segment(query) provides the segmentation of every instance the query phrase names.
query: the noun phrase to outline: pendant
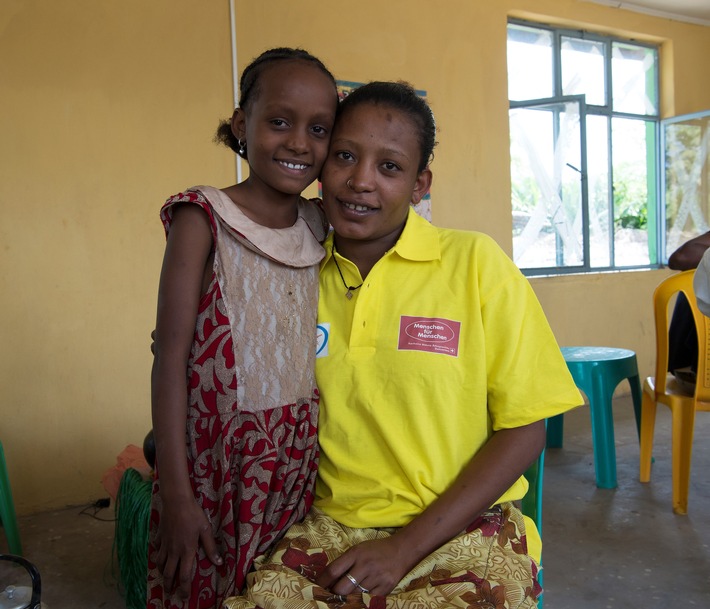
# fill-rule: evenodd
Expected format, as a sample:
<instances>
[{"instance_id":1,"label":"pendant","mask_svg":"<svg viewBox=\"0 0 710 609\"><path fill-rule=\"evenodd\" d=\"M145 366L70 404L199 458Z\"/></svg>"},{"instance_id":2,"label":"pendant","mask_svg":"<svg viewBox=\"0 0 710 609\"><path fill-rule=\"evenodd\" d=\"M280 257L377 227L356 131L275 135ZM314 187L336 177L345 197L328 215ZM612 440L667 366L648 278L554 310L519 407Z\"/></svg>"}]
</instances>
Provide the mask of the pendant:
<instances>
[{"instance_id":1,"label":"pendant","mask_svg":"<svg viewBox=\"0 0 710 609\"><path fill-rule=\"evenodd\" d=\"M351 300L353 296L353 295L351 291L349 287L345 295L348 300Z\"/></svg>"}]
</instances>

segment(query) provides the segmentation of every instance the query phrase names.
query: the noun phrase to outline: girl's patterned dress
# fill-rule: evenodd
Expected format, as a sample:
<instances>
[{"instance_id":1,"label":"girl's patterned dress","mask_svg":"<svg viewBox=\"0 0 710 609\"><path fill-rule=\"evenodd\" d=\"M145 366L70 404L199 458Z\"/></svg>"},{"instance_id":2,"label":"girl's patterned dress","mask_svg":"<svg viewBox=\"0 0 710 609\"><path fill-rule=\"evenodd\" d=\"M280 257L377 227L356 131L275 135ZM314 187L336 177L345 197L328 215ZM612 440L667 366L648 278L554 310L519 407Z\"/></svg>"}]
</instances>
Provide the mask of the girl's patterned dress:
<instances>
[{"instance_id":1,"label":"girl's patterned dress","mask_svg":"<svg viewBox=\"0 0 710 609\"><path fill-rule=\"evenodd\" d=\"M314 376L319 261L323 258L322 242L327 228L319 205L302 199L296 224L286 229L271 229L252 222L222 191L202 185L170 198L160 212L165 228L169 231L175 204L199 204L210 218L215 254L211 284L201 300L187 372L188 404L186 439L189 469L195 497L209 519L224 565L215 567L200 548L193 571L191 594L188 602L165 591L156 564L161 503L158 462L151 511L147 607L152 608L219 608L226 597L240 592L255 557L270 548L294 522L302 519L311 506L318 459L317 428L319 398Z\"/></svg>"}]
</instances>

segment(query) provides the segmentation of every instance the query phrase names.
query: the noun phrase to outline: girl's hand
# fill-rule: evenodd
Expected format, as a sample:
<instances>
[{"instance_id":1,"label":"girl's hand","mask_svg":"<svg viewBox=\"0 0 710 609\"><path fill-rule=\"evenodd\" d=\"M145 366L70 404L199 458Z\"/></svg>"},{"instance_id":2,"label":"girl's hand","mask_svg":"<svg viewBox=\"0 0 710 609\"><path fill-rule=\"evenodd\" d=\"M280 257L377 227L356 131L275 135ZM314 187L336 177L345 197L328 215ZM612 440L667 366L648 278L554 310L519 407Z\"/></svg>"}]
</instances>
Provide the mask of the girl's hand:
<instances>
[{"instance_id":1,"label":"girl's hand","mask_svg":"<svg viewBox=\"0 0 710 609\"><path fill-rule=\"evenodd\" d=\"M346 576L349 575L371 595L384 596L390 593L401 580L411 569L412 555L406 557L395 536L363 542L347 551L329 564L316 581L318 585L336 594L343 595L364 592Z\"/></svg>"},{"instance_id":2,"label":"girl's hand","mask_svg":"<svg viewBox=\"0 0 710 609\"><path fill-rule=\"evenodd\" d=\"M224 562L219 555L209 522L203 510L193 498L179 501L164 502L161 516L158 557L156 563L164 578L164 589L169 592L174 592L176 583L180 587L176 590L182 598L187 599L190 594L192 575L199 544L203 547L208 558L216 565L220 565Z\"/></svg>"}]
</instances>

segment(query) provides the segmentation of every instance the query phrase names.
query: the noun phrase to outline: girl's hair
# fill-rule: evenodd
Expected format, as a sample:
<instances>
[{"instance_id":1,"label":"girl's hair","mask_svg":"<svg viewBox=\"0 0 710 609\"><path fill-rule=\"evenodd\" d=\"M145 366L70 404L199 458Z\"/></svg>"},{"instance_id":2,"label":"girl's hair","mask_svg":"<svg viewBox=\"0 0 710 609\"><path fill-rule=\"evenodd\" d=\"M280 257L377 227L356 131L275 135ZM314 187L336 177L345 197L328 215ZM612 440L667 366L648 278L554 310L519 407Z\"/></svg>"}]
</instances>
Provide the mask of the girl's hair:
<instances>
[{"instance_id":1,"label":"girl's hair","mask_svg":"<svg viewBox=\"0 0 710 609\"><path fill-rule=\"evenodd\" d=\"M262 74L267 67L279 61L302 61L310 64L318 69L329 78L333 85L334 92L337 97L337 85L334 77L321 60L304 50L297 48L280 47L267 50L257 57L243 70L240 81L240 93L239 106L246 111L255 101L258 97L260 92L260 81ZM246 152L240 153L240 147L237 139L231 129L231 119L221 120L215 136L215 141L225 145L244 158L248 158Z\"/></svg>"},{"instance_id":2,"label":"girl's hair","mask_svg":"<svg viewBox=\"0 0 710 609\"><path fill-rule=\"evenodd\" d=\"M347 113L359 105L364 104L383 105L402 112L412 119L417 128L421 154L418 170L420 172L425 169L432 159L432 155L435 144L436 128L434 116L427 102L415 92L412 86L405 82L388 82L374 81L359 87L347 95L339 105L336 123Z\"/></svg>"}]
</instances>

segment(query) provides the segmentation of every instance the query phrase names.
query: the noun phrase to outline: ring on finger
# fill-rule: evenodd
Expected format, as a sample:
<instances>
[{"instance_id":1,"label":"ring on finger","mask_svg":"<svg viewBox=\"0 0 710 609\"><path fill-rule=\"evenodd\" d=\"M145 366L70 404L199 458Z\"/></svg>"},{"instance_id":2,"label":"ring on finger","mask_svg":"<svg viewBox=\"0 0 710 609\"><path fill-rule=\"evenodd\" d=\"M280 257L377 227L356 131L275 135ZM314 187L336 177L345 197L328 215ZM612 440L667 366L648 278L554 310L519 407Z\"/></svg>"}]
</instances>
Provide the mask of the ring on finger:
<instances>
[{"instance_id":1,"label":"ring on finger","mask_svg":"<svg viewBox=\"0 0 710 609\"><path fill-rule=\"evenodd\" d=\"M345 573L345 577L357 588L362 592L365 593L369 593L369 590L365 588L349 573Z\"/></svg>"}]
</instances>

